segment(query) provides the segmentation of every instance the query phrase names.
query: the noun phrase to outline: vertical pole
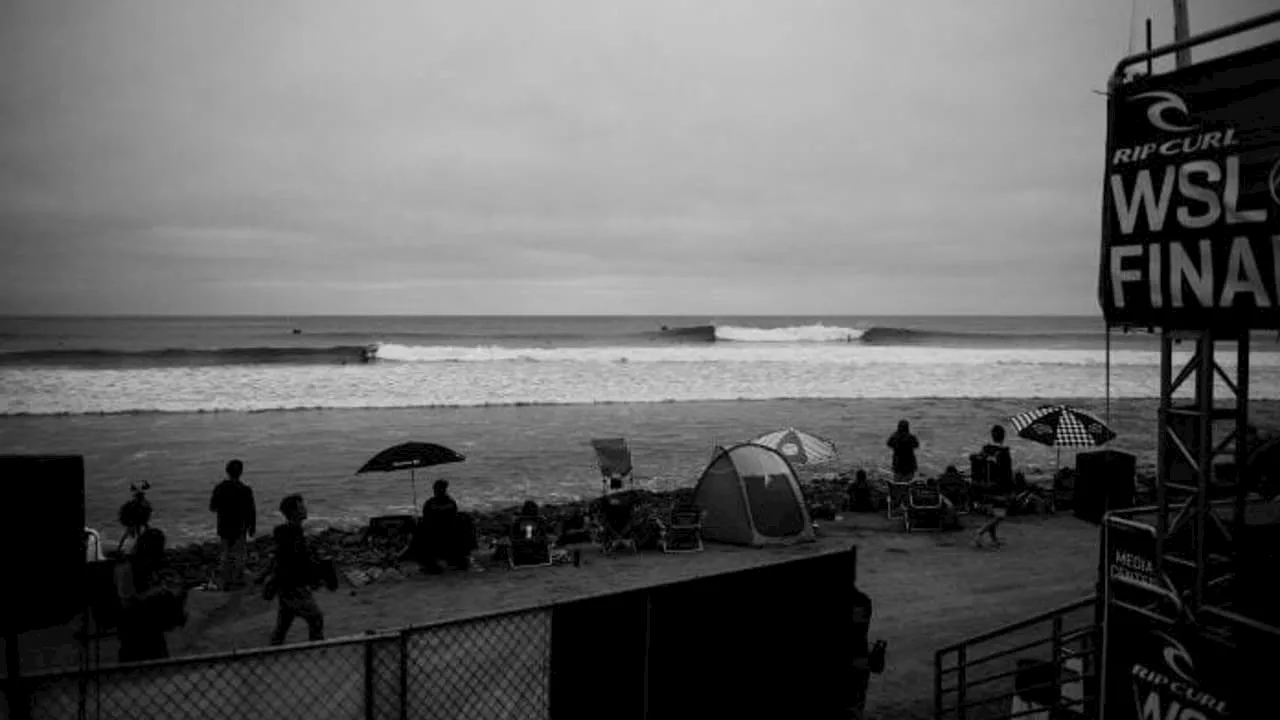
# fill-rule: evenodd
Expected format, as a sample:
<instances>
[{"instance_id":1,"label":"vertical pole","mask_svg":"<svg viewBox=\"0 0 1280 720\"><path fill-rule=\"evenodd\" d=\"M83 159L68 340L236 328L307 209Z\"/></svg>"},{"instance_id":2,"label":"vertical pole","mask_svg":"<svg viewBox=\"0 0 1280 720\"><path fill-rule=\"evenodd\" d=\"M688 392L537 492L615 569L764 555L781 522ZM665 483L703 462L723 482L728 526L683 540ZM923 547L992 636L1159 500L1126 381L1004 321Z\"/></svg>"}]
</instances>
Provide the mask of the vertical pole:
<instances>
[{"instance_id":1,"label":"vertical pole","mask_svg":"<svg viewBox=\"0 0 1280 720\"><path fill-rule=\"evenodd\" d=\"M409 661L408 654L408 630L402 630L399 635L400 663L399 672L400 676L399 691L399 714L400 720L408 720L408 665Z\"/></svg>"},{"instance_id":2,"label":"vertical pole","mask_svg":"<svg viewBox=\"0 0 1280 720\"><path fill-rule=\"evenodd\" d=\"M1177 43L1189 38L1189 27L1188 6L1186 0L1172 0L1174 15L1174 39ZM1180 69L1191 64L1190 48L1185 48L1177 51L1175 55L1175 66Z\"/></svg>"},{"instance_id":3,"label":"vertical pole","mask_svg":"<svg viewBox=\"0 0 1280 720\"><path fill-rule=\"evenodd\" d=\"M1213 484L1214 468L1214 452L1213 423L1215 366L1214 353L1214 333L1206 328L1200 334L1198 340L1200 357L1197 372L1196 402L1198 411L1199 441L1197 460L1199 467L1196 494L1194 500L1196 506L1193 517L1195 580L1193 591L1193 609L1201 608L1206 581L1206 549L1209 496Z\"/></svg>"},{"instance_id":4,"label":"vertical pole","mask_svg":"<svg viewBox=\"0 0 1280 720\"><path fill-rule=\"evenodd\" d=\"M366 720L376 720L376 711L374 699L374 641L366 640L364 644L364 684L365 716Z\"/></svg>"},{"instance_id":5,"label":"vertical pole","mask_svg":"<svg viewBox=\"0 0 1280 720\"><path fill-rule=\"evenodd\" d=\"M1157 505L1155 567L1157 577L1164 577L1164 547L1169 528L1169 497L1165 483L1169 478L1169 474L1176 449L1171 446L1170 440L1169 413L1172 407L1173 361L1173 340L1171 332L1167 329L1162 329L1160 339L1161 352L1160 365L1160 396L1157 417L1157 476L1155 484Z\"/></svg>"},{"instance_id":6,"label":"vertical pole","mask_svg":"<svg viewBox=\"0 0 1280 720\"><path fill-rule=\"evenodd\" d=\"M1054 668L1054 686L1060 690L1062 686L1064 654L1064 649L1062 644L1063 626L1063 616L1059 614L1052 617L1052 653Z\"/></svg>"},{"instance_id":7,"label":"vertical pole","mask_svg":"<svg viewBox=\"0 0 1280 720\"><path fill-rule=\"evenodd\" d=\"M7 674L5 681L6 687L5 691L8 708L8 717L17 720L28 720L30 716L30 708L20 670L19 634L15 632L7 632L4 637Z\"/></svg>"},{"instance_id":8,"label":"vertical pole","mask_svg":"<svg viewBox=\"0 0 1280 720\"><path fill-rule=\"evenodd\" d=\"M965 706L967 700L966 695L967 675L966 671L967 655L967 646L961 645L957 651L957 717L961 720L965 720L967 709Z\"/></svg>"},{"instance_id":9,"label":"vertical pole","mask_svg":"<svg viewBox=\"0 0 1280 720\"><path fill-rule=\"evenodd\" d=\"M1105 410L1106 424L1110 427L1112 426L1111 409L1111 328L1109 324L1106 324L1104 329L1105 333Z\"/></svg>"},{"instance_id":10,"label":"vertical pole","mask_svg":"<svg viewBox=\"0 0 1280 720\"><path fill-rule=\"evenodd\" d=\"M935 711L934 717L938 719L943 718L943 680L942 678L944 665L942 652L936 652L934 659L934 691L935 699L934 703Z\"/></svg>"},{"instance_id":11,"label":"vertical pole","mask_svg":"<svg viewBox=\"0 0 1280 720\"><path fill-rule=\"evenodd\" d=\"M1237 362L1235 421L1236 427L1235 470L1236 494L1233 523L1234 527L1233 539L1239 539L1244 528L1246 499L1249 487L1246 481L1246 463L1250 452L1249 441L1248 407L1251 339L1250 331L1246 328L1242 330L1237 341Z\"/></svg>"},{"instance_id":12,"label":"vertical pole","mask_svg":"<svg viewBox=\"0 0 1280 720\"><path fill-rule=\"evenodd\" d=\"M1147 53L1151 53L1151 18L1147 18ZM1156 69L1152 64L1154 60L1147 58L1147 73L1149 77L1156 73Z\"/></svg>"},{"instance_id":13,"label":"vertical pole","mask_svg":"<svg viewBox=\"0 0 1280 720\"><path fill-rule=\"evenodd\" d=\"M642 688L643 695L642 704L642 719L648 720L650 703L650 652L652 632L651 618L652 600L652 592L645 592L645 610L644 629L645 633L644 644L644 662Z\"/></svg>"}]
</instances>

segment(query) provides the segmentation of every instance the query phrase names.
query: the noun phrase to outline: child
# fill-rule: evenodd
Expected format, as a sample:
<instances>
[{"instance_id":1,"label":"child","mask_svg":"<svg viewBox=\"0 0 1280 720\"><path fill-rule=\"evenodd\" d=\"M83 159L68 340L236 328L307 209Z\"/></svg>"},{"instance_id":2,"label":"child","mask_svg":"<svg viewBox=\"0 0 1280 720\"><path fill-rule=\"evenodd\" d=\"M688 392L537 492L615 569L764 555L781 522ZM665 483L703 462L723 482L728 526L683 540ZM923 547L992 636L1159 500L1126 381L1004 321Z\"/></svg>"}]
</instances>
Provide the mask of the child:
<instances>
[{"instance_id":1,"label":"child","mask_svg":"<svg viewBox=\"0 0 1280 720\"><path fill-rule=\"evenodd\" d=\"M125 529L117 547L117 554L124 556L131 554L143 532L149 529L149 524L153 511L146 494L150 487L149 483L145 480L140 483L132 483L130 489L133 497L120 507L118 518Z\"/></svg>"},{"instance_id":2,"label":"child","mask_svg":"<svg viewBox=\"0 0 1280 720\"><path fill-rule=\"evenodd\" d=\"M276 627L270 639L270 645L282 645L295 617L300 617L307 623L309 641L323 640L323 613L317 605L312 590L323 583L331 590L337 589L336 577L331 568L315 559L308 545L303 529L303 523L307 517L305 502L300 494L291 494L282 500L279 507L287 522L274 528L273 536L276 545L273 572L263 595L269 600L275 595L280 596Z\"/></svg>"}]
</instances>

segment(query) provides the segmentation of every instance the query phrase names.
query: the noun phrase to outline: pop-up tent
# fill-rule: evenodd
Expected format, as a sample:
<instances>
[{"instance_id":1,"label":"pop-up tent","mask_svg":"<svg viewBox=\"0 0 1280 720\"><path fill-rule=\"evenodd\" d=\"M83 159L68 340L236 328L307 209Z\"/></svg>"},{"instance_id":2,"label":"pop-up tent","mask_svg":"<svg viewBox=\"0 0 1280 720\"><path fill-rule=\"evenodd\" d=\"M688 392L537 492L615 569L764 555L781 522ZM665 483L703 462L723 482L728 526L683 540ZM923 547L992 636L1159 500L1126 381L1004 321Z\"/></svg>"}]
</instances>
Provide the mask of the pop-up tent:
<instances>
[{"instance_id":1,"label":"pop-up tent","mask_svg":"<svg viewBox=\"0 0 1280 720\"><path fill-rule=\"evenodd\" d=\"M811 519L794 470L783 455L774 449L749 443L741 444L719 451L700 477L695 490L695 502L705 513L701 528L704 539L735 544L758 546L815 540Z\"/></svg>"}]
</instances>

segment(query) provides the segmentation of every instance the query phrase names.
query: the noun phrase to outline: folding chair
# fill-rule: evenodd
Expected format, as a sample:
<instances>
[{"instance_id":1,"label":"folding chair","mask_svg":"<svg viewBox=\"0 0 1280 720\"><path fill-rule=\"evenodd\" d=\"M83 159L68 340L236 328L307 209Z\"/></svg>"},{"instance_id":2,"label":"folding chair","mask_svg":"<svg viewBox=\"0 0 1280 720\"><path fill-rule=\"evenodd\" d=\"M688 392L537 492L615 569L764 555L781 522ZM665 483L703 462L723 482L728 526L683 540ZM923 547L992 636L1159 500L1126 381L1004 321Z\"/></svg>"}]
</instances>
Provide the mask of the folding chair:
<instances>
[{"instance_id":1,"label":"folding chair","mask_svg":"<svg viewBox=\"0 0 1280 720\"><path fill-rule=\"evenodd\" d=\"M604 494L624 491L634 487L634 478L631 454L626 440L622 438L609 438L607 439L591 439L591 444L596 454L602 478L602 489Z\"/></svg>"},{"instance_id":2,"label":"folding chair","mask_svg":"<svg viewBox=\"0 0 1280 720\"><path fill-rule=\"evenodd\" d=\"M903 517L906 531L911 532L916 529L942 529L945 524L946 505L938 488L922 481L915 481L908 484L906 505Z\"/></svg>"},{"instance_id":3,"label":"folding chair","mask_svg":"<svg viewBox=\"0 0 1280 720\"><path fill-rule=\"evenodd\" d=\"M544 525L540 518L528 517L519 517L513 522L509 538L510 544L507 555L510 568L551 566L552 562L551 547Z\"/></svg>"},{"instance_id":4,"label":"folding chair","mask_svg":"<svg viewBox=\"0 0 1280 720\"><path fill-rule=\"evenodd\" d=\"M901 517L905 517L907 508L908 492L911 483L903 483L892 480L887 480L888 495L886 503L887 507L886 518L890 520Z\"/></svg>"},{"instance_id":5,"label":"folding chair","mask_svg":"<svg viewBox=\"0 0 1280 720\"><path fill-rule=\"evenodd\" d=\"M702 511L696 506L689 504L681 504L672 509L667 522L658 521L661 531L660 546L664 553L699 552L703 550L701 531Z\"/></svg>"},{"instance_id":6,"label":"folding chair","mask_svg":"<svg viewBox=\"0 0 1280 720\"><path fill-rule=\"evenodd\" d=\"M601 499L597 511L598 541L604 554L611 554L619 548L629 548L633 553L638 552L638 544L635 537L636 531L631 498L623 494L614 493Z\"/></svg>"}]
</instances>

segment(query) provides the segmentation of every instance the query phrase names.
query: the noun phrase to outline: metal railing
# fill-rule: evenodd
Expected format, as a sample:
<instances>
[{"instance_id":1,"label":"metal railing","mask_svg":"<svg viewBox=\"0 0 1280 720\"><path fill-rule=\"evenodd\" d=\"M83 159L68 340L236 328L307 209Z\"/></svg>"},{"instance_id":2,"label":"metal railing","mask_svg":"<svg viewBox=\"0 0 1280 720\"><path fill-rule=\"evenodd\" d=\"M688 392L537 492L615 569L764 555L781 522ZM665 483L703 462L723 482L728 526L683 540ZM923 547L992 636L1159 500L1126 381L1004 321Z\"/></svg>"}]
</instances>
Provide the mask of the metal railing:
<instances>
[{"instance_id":1,"label":"metal railing","mask_svg":"<svg viewBox=\"0 0 1280 720\"><path fill-rule=\"evenodd\" d=\"M1096 598L1092 596L964 640L939 650L935 654L935 719L980 720L1023 717L1045 712L1042 706L1014 711L1015 698L1046 693L1054 697L1054 717L1096 718L1101 641ZM1015 689L1020 674L1025 678L1037 678Z\"/></svg>"}]
</instances>

